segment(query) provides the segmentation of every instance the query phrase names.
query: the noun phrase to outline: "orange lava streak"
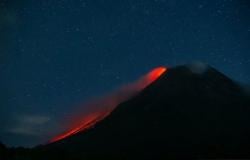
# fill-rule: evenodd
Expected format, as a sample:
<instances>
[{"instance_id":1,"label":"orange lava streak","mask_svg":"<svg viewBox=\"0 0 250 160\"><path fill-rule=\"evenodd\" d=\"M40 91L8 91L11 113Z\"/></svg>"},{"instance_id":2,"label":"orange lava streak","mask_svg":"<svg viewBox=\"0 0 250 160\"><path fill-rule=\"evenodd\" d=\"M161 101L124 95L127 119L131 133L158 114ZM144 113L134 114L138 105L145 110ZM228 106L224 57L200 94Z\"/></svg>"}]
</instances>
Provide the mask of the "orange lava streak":
<instances>
[{"instance_id":1,"label":"orange lava streak","mask_svg":"<svg viewBox=\"0 0 250 160\"><path fill-rule=\"evenodd\" d=\"M121 87L121 89L108 96L104 96L103 98L97 100L92 104L91 105L85 107L94 107L99 108L97 107L101 106L101 109L99 109L93 112L86 116L77 118L74 118L76 122L70 127L71 129L62 134L59 135L50 140L50 143L58 141L70 136L71 136L81 131L88 129L93 126L98 122L102 120L110 114L117 105L133 96L149 85L157 79L165 72L167 71L167 68L163 67L157 67L134 83L129 84L125 86Z\"/></svg>"},{"instance_id":2,"label":"orange lava streak","mask_svg":"<svg viewBox=\"0 0 250 160\"><path fill-rule=\"evenodd\" d=\"M85 130L91 127L97 122L101 120L107 116L106 114L109 114L109 112L103 113L98 112L91 114L85 117L80 125L75 128L73 128L73 129L55 137L50 141L50 143L53 142L58 141L65 138L75 134L83 130Z\"/></svg>"}]
</instances>

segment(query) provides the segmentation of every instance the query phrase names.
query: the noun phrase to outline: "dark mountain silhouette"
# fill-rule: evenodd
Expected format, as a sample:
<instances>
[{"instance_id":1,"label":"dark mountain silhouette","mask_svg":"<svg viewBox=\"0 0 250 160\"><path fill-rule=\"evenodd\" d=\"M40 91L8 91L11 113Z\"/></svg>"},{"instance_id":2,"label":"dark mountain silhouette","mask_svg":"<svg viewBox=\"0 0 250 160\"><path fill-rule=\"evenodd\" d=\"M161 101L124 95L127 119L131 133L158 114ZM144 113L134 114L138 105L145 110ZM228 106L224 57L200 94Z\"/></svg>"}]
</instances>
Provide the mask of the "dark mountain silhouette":
<instances>
[{"instance_id":1,"label":"dark mountain silhouette","mask_svg":"<svg viewBox=\"0 0 250 160\"><path fill-rule=\"evenodd\" d=\"M0 154L1 156L0 157L7 158L7 153L8 151L5 145L0 142Z\"/></svg>"},{"instance_id":2,"label":"dark mountain silhouette","mask_svg":"<svg viewBox=\"0 0 250 160\"><path fill-rule=\"evenodd\" d=\"M26 152L25 156L21 152L15 156L24 157L31 157L34 159L154 159L179 158L250 158L250 98L239 85L221 73L211 67L205 66L193 66L188 65L171 68L154 82L143 90L136 96L121 104L107 117L93 127L84 132L80 132L68 138L46 145L37 147Z\"/></svg>"}]
</instances>

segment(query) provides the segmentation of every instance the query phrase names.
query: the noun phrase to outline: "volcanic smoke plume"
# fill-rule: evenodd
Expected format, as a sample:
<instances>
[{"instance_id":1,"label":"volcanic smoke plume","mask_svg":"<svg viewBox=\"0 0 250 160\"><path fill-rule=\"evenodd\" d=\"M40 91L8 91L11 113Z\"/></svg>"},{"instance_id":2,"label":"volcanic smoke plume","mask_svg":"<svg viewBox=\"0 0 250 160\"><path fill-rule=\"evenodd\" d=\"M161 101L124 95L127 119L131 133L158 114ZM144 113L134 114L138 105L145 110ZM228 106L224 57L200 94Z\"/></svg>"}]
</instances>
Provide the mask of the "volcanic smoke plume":
<instances>
[{"instance_id":1,"label":"volcanic smoke plume","mask_svg":"<svg viewBox=\"0 0 250 160\"><path fill-rule=\"evenodd\" d=\"M91 127L101 120L108 116L117 105L133 96L134 96L154 81L160 77L163 73L167 71L167 68L163 67L157 67L141 78L135 82L121 87L121 88L114 92L101 98L94 100L83 107L85 108L89 108L92 110L90 113L86 114L83 115L78 113L72 117L72 121L68 127L66 126L68 130L61 134L55 137L50 140L50 143L58 141L70 136L71 136L81 131L83 131Z\"/></svg>"}]
</instances>

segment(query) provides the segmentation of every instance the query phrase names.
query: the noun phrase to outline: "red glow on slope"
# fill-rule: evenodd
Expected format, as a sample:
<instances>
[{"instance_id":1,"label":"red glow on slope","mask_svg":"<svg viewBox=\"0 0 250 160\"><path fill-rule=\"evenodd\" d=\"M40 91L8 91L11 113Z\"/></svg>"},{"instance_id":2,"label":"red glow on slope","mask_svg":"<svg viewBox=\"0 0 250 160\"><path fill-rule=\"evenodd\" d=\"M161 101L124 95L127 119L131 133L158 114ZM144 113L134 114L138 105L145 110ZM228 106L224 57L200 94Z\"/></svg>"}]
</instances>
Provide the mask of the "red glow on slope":
<instances>
[{"instance_id":1,"label":"red glow on slope","mask_svg":"<svg viewBox=\"0 0 250 160\"><path fill-rule=\"evenodd\" d=\"M54 142L65 138L69 136L73 135L83 130L85 130L91 127L98 121L102 119L108 115L105 115L110 113L108 112L97 112L93 113L84 117L81 122L82 123L72 129L60 135L57 135L59 136L53 138L50 142Z\"/></svg>"},{"instance_id":2,"label":"red glow on slope","mask_svg":"<svg viewBox=\"0 0 250 160\"><path fill-rule=\"evenodd\" d=\"M74 115L72 119L73 121L69 127L69 130L64 133L57 136L50 140L50 143L58 141L70 136L71 136L81 131L83 131L92 127L98 122L100 121L109 115L117 105L135 95L150 84L159 78L163 73L167 71L167 68L163 67L159 67L154 69L146 75L141 78L137 81L133 83L124 86L119 90L107 96L105 96L99 99L94 100L92 103L86 104L88 105L84 107L86 108L94 108L94 111L86 115Z\"/></svg>"}]
</instances>

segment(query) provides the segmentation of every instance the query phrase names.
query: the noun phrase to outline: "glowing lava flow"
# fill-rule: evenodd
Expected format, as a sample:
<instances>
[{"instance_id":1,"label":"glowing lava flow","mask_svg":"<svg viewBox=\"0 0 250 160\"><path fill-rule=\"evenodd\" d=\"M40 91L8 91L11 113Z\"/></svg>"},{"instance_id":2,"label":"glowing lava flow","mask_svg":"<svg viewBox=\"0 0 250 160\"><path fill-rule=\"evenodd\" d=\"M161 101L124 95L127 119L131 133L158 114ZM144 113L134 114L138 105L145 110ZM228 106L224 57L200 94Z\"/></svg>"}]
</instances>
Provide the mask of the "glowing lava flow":
<instances>
[{"instance_id":1,"label":"glowing lava flow","mask_svg":"<svg viewBox=\"0 0 250 160\"><path fill-rule=\"evenodd\" d=\"M98 122L100 121L109 115L117 105L135 95L150 84L159 78L163 73L167 71L167 68L163 67L159 67L154 69L146 75L141 78L137 81L133 83L124 86L119 90L109 95L96 100L91 103L87 104L86 108L94 108L94 111L84 116L80 115L76 116L73 116L77 118L73 118L74 122L73 121L70 127L68 127L72 129L70 129L64 133L57 136L50 140L50 143L58 141L70 136L71 136L81 131L83 131L92 127Z\"/></svg>"}]
</instances>

